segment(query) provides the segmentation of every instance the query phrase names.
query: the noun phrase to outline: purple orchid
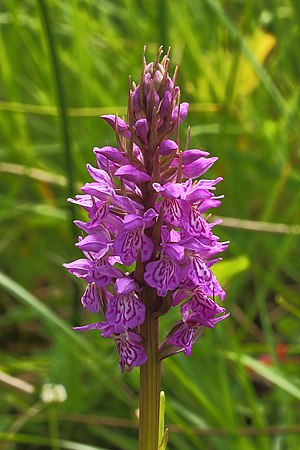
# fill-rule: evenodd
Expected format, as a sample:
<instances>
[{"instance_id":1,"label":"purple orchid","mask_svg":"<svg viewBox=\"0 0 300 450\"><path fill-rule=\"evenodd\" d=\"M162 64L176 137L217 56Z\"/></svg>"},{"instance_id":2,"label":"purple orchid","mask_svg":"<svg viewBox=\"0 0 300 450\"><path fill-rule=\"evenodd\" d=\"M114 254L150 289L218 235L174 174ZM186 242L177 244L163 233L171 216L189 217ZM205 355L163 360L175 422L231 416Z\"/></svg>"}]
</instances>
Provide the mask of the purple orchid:
<instances>
[{"instance_id":1,"label":"purple orchid","mask_svg":"<svg viewBox=\"0 0 300 450\"><path fill-rule=\"evenodd\" d=\"M220 205L222 196L214 196L215 187L223 178L200 179L218 159L204 150L188 149L189 131L184 151L180 146L178 128L188 114L188 103L180 101L180 91L176 83L176 71L172 79L169 75L169 53L160 60L161 50L156 61L149 64L144 63L140 83L129 91L128 113L126 121L114 114L101 116L116 132L116 143L114 147L108 145L94 148L97 164L96 168L87 163L87 169L92 179L82 187L82 194L68 200L86 210L86 221L74 221L84 233L76 245L83 253L84 257L64 265L72 274L88 283L80 302L88 311L101 316L100 321L89 325L74 328L79 331L100 330L103 337L114 339L119 356L122 371L151 363L150 332L148 328L150 318L156 321L172 307L180 309L181 317L161 344L159 359L183 351L187 356L191 354L193 345L206 328L213 328L217 322L226 318L225 309L216 303L215 296L224 301L225 293L210 267L221 259L218 254L226 250L229 242L220 242L212 229L222 221L210 222L205 212Z\"/></svg>"}]
</instances>

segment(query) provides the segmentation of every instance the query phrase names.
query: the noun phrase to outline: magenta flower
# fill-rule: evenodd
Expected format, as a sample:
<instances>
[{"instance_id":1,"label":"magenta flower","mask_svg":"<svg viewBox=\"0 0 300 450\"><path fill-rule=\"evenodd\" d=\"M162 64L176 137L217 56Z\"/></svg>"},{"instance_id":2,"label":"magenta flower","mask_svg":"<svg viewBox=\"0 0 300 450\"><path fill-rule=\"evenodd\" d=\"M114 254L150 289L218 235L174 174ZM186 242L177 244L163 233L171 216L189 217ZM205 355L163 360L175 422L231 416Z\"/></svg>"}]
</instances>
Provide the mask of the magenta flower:
<instances>
[{"instance_id":1,"label":"magenta flower","mask_svg":"<svg viewBox=\"0 0 300 450\"><path fill-rule=\"evenodd\" d=\"M206 328L213 328L215 324L229 315L215 302L216 296L224 301L225 293L212 271L212 266L221 259L218 254L226 250L229 242L220 242L213 230L221 221L209 222L206 212L220 205L222 196L215 196L216 185L223 179L200 179L218 159L204 150L188 149L189 132L184 151L178 140L178 128L188 114L188 103L180 101L180 92L176 82L176 70L173 79L169 76L169 53L160 61L161 51L154 63L144 64L139 84L133 86L129 93L128 113L126 120L114 115L101 116L116 132L115 146L94 147L97 167L87 164L87 169L92 179L82 187L82 194L68 200L86 210L86 221L74 221L84 235L80 237L76 245L83 253L83 257L64 265L72 274L88 283L81 298L82 304L89 312L100 315L100 321L75 329L82 331L95 329L101 331L102 337L114 339L120 358L121 371L153 362L149 324L152 319L156 321L172 307L177 308L181 316L160 345L159 359L182 351L187 355L191 354L193 345Z\"/></svg>"}]
</instances>

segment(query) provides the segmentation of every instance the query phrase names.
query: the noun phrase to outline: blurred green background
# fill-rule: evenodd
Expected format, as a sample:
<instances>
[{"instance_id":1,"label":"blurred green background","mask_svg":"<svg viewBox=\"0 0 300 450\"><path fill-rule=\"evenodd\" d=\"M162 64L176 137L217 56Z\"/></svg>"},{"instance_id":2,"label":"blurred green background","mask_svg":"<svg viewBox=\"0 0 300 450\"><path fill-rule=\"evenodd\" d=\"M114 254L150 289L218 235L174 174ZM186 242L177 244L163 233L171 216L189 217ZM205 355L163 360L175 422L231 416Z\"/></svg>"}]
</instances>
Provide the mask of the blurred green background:
<instances>
[{"instance_id":1,"label":"blurred green background","mask_svg":"<svg viewBox=\"0 0 300 450\"><path fill-rule=\"evenodd\" d=\"M66 1L2 0L0 6L0 58L1 76L0 99L1 126L0 145L0 250L1 254L0 281L1 296L0 309L1 354L0 365L0 449L110 449L131 450L137 447L136 409L138 405L138 370L121 375L113 342L100 338L97 332L79 335L72 331L72 325L89 323L94 317L80 309L80 294L83 289L62 267L62 263L77 258L72 217L80 217L81 212L74 206L69 207L65 199L89 179L85 164L94 162L92 147L115 143L112 130L98 118L101 113L126 113L128 75L139 81L142 49L147 43L147 60L153 59L160 44L172 47L172 71L178 63L182 100L190 102L190 113L183 127L183 137L189 123L192 127L190 148L205 148L220 159L208 177L224 176L217 194L225 193L225 199L217 214L225 220L217 229L222 239L231 241L230 249L215 270L228 293L225 304L232 316L205 333L194 349L190 359L181 354L164 362L162 382L167 398L166 424L171 428L168 449L251 450L300 450L300 334L299 269L300 243L299 84L300 0L114 0L72 0ZM44 383L63 384L67 392L66 402L46 405L39 398ZM176 319L178 312L173 310L162 322L162 335Z\"/></svg>"}]
</instances>

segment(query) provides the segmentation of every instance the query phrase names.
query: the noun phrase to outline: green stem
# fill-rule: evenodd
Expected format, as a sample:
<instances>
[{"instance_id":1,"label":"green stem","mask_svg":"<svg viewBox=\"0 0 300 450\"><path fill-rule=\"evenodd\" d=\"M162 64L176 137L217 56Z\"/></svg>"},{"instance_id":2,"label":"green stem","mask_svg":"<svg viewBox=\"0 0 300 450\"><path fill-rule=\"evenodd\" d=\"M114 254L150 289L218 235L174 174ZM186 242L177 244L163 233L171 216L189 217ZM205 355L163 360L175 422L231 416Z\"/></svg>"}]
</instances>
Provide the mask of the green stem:
<instances>
[{"instance_id":1,"label":"green stem","mask_svg":"<svg viewBox=\"0 0 300 450\"><path fill-rule=\"evenodd\" d=\"M158 355L158 318L153 315L151 308L153 301L151 289L144 287L144 301L147 309L145 321L142 327L141 332L145 339L148 359L146 364L140 367L140 397L139 420L139 450L158 450L159 420L160 386L160 363Z\"/></svg>"},{"instance_id":2,"label":"green stem","mask_svg":"<svg viewBox=\"0 0 300 450\"><path fill-rule=\"evenodd\" d=\"M51 440L51 450L60 450L60 447L58 443L59 441L59 434L57 420L56 412L54 408L54 405L50 405L48 415L49 413L49 432Z\"/></svg>"}]
</instances>

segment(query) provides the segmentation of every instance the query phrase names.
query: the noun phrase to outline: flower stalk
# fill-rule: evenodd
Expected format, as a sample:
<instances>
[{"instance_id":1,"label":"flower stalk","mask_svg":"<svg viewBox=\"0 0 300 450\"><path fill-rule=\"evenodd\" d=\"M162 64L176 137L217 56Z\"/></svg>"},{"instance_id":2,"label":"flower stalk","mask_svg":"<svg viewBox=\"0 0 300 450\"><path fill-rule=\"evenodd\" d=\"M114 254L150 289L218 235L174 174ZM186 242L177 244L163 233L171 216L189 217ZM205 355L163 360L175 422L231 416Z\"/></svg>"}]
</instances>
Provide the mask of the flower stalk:
<instances>
[{"instance_id":1,"label":"flower stalk","mask_svg":"<svg viewBox=\"0 0 300 450\"><path fill-rule=\"evenodd\" d=\"M146 344L147 362L140 367L140 393L139 416L139 450L158 450L159 420L160 390L160 382L161 364L159 359L158 346L158 319L151 311L151 297L146 294L146 314L145 321L141 328L141 333L145 340Z\"/></svg>"},{"instance_id":2,"label":"flower stalk","mask_svg":"<svg viewBox=\"0 0 300 450\"><path fill-rule=\"evenodd\" d=\"M116 147L107 146L93 148L98 167L87 164L87 168L93 180L82 187L83 194L68 200L86 209L88 222L74 221L85 234L80 236L76 245L85 257L64 265L70 272L88 283L80 302L89 312L100 315L100 321L75 328L79 331L96 329L101 331L101 337L114 339L120 358L121 372L140 366L139 450L160 450L166 447L167 433L162 434L160 424L160 373L162 360L179 352L189 356L193 345L202 335L205 328L213 328L216 323L226 318L225 309L216 303L215 296L224 301L225 293L212 271L211 267L222 258L215 257L227 248L229 242L219 242L219 238L213 234L213 228L220 220L211 223L206 210L219 206L221 197L213 194L220 179L199 179L217 160L204 150L188 149L190 134L189 127L184 147L180 149L180 126L188 112L188 103L181 101L180 88L176 85L177 67L172 78L169 74L170 49L162 59L161 47L155 61L148 64L143 54L143 66L139 85L129 82L127 121L115 115L101 116L116 132ZM180 309L180 317L163 340L159 343L159 317L169 312L170 308Z\"/></svg>"}]
</instances>

